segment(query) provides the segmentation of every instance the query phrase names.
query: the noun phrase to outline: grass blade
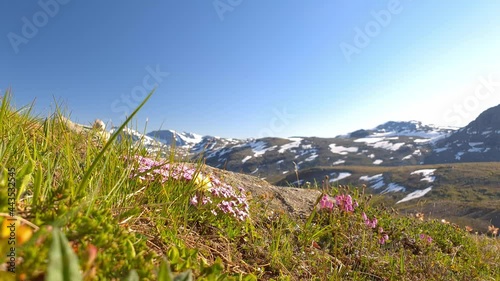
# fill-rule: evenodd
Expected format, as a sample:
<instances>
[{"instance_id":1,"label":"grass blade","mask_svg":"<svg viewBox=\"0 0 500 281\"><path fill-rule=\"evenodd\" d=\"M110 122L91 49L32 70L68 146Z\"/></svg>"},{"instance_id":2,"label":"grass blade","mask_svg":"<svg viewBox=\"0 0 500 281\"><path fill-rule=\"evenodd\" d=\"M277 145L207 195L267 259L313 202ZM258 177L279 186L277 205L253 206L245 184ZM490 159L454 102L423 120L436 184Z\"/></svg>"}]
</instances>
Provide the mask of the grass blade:
<instances>
[{"instance_id":1,"label":"grass blade","mask_svg":"<svg viewBox=\"0 0 500 281\"><path fill-rule=\"evenodd\" d=\"M59 229L55 228L52 233L53 239L51 247L49 254L49 262L47 272L47 280L56 281L77 281L82 280L82 276L80 272L79 266L78 259L72 249L70 248L69 243L65 236Z\"/></svg>"},{"instance_id":2,"label":"grass blade","mask_svg":"<svg viewBox=\"0 0 500 281\"><path fill-rule=\"evenodd\" d=\"M77 192L78 194L86 188L92 172L95 168L97 164L104 155L104 154L108 149L113 142L130 121L144 105L148 101L152 94L153 94L154 90L148 94L148 95L136 109L132 113L124 122L114 133L109 139L105 145L100 152L93 161L91 165L84 175Z\"/></svg>"}]
</instances>

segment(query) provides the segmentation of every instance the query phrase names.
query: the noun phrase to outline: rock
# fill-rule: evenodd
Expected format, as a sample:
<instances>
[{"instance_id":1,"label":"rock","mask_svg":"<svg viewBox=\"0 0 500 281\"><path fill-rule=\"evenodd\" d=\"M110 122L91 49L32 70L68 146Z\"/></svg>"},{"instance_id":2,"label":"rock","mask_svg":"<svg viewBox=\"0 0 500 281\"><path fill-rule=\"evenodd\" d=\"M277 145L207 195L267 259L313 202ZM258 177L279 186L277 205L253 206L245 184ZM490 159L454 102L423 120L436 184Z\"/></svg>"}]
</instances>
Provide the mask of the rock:
<instances>
[{"instance_id":1,"label":"rock","mask_svg":"<svg viewBox=\"0 0 500 281\"><path fill-rule=\"evenodd\" d=\"M294 217L303 219L308 217L313 209L317 200L322 194L319 190L313 189L298 188L274 186L266 181L253 176L233 172L222 170L205 165L204 170L214 174L223 181L235 187L241 187L251 194L252 200L257 200L269 205L269 210L276 212L282 211Z\"/></svg>"},{"instance_id":2,"label":"rock","mask_svg":"<svg viewBox=\"0 0 500 281\"><path fill-rule=\"evenodd\" d=\"M106 126L104 122L102 120L98 119L97 118L93 124L93 128L96 129L103 131L105 131Z\"/></svg>"},{"instance_id":3,"label":"rock","mask_svg":"<svg viewBox=\"0 0 500 281\"><path fill-rule=\"evenodd\" d=\"M63 116L59 116L56 120L56 122L58 121L68 129L76 133L95 133L95 136L105 142L110 139L110 133L105 130L106 126L102 120L98 119L95 120L92 126L88 126L76 123L72 121L68 118Z\"/></svg>"}]
</instances>

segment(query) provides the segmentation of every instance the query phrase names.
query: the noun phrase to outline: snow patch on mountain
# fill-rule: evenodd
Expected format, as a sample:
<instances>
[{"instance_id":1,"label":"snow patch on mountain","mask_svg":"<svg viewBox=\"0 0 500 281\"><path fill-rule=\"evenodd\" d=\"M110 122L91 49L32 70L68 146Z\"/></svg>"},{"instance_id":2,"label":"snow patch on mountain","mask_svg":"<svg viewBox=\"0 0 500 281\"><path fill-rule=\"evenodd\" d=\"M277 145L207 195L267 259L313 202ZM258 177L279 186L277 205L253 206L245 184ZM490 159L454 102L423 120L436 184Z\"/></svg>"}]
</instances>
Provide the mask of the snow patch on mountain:
<instances>
[{"instance_id":1,"label":"snow patch on mountain","mask_svg":"<svg viewBox=\"0 0 500 281\"><path fill-rule=\"evenodd\" d=\"M379 194L383 194L391 192L403 192L407 189L405 187L394 183L389 183L388 187Z\"/></svg>"},{"instance_id":2,"label":"snow patch on mountain","mask_svg":"<svg viewBox=\"0 0 500 281\"><path fill-rule=\"evenodd\" d=\"M429 187L422 190L417 190L408 194L402 199L396 202L396 204L402 203L405 202L422 197L432 190L432 186Z\"/></svg>"},{"instance_id":3,"label":"snow patch on mountain","mask_svg":"<svg viewBox=\"0 0 500 281\"><path fill-rule=\"evenodd\" d=\"M332 163L332 165L337 165L344 164L346 161L342 159L340 159Z\"/></svg>"},{"instance_id":4,"label":"snow patch on mountain","mask_svg":"<svg viewBox=\"0 0 500 281\"><path fill-rule=\"evenodd\" d=\"M437 148L433 150L434 152L439 153L443 152L451 148L449 147L444 147L442 148Z\"/></svg>"},{"instance_id":5,"label":"snow patch on mountain","mask_svg":"<svg viewBox=\"0 0 500 281\"><path fill-rule=\"evenodd\" d=\"M370 145L373 146L375 148L381 148L389 150L396 151L400 149L406 143L392 143L388 141L381 141Z\"/></svg>"},{"instance_id":6,"label":"snow patch on mountain","mask_svg":"<svg viewBox=\"0 0 500 281\"><path fill-rule=\"evenodd\" d=\"M342 155L346 155L349 153L354 153L358 152L359 147L350 147L338 146L334 143L329 145L330 151L333 153Z\"/></svg>"},{"instance_id":7,"label":"snow patch on mountain","mask_svg":"<svg viewBox=\"0 0 500 281\"><path fill-rule=\"evenodd\" d=\"M277 146L267 147L267 143L263 141L256 141L249 143L249 145L251 148L254 154L254 157L258 157L263 155L264 154L268 151L274 150Z\"/></svg>"},{"instance_id":8,"label":"snow patch on mountain","mask_svg":"<svg viewBox=\"0 0 500 281\"><path fill-rule=\"evenodd\" d=\"M470 149L468 149L468 152L473 152L480 153L484 151L486 149L480 146L484 146L484 142L469 142Z\"/></svg>"},{"instance_id":9,"label":"snow patch on mountain","mask_svg":"<svg viewBox=\"0 0 500 281\"><path fill-rule=\"evenodd\" d=\"M378 142L383 141L386 139L382 137L383 138L372 137L368 137L366 138L360 138L353 141L356 142L363 142L367 144L373 144Z\"/></svg>"},{"instance_id":10,"label":"snow patch on mountain","mask_svg":"<svg viewBox=\"0 0 500 281\"><path fill-rule=\"evenodd\" d=\"M304 161L309 162L315 160L319 155L315 153L313 153L313 154L304 160Z\"/></svg>"},{"instance_id":11,"label":"snow patch on mountain","mask_svg":"<svg viewBox=\"0 0 500 281\"><path fill-rule=\"evenodd\" d=\"M402 160L408 160L412 158L414 156L411 154L409 155L408 155L402 158Z\"/></svg>"},{"instance_id":12,"label":"snow patch on mountain","mask_svg":"<svg viewBox=\"0 0 500 281\"><path fill-rule=\"evenodd\" d=\"M246 157L242 159L242 163L244 163L253 157L251 156L246 156Z\"/></svg>"},{"instance_id":13,"label":"snow patch on mountain","mask_svg":"<svg viewBox=\"0 0 500 281\"><path fill-rule=\"evenodd\" d=\"M300 145L303 139L301 138L288 138L291 142L287 144L281 146L279 150L278 151L279 153L283 153L288 150L289 150L292 152L294 152L293 148L298 148Z\"/></svg>"},{"instance_id":14,"label":"snow patch on mountain","mask_svg":"<svg viewBox=\"0 0 500 281\"><path fill-rule=\"evenodd\" d=\"M339 181L340 180L344 179L352 175L351 173L345 172L340 172L337 177L333 178L332 177L329 181L330 183ZM333 176L337 173L332 173L331 176Z\"/></svg>"},{"instance_id":15,"label":"snow patch on mountain","mask_svg":"<svg viewBox=\"0 0 500 281\"><path fill-rule=\"evenodd\" d=\"M419 181L426 181L430 183L434 182L435 180L435 178L434 173L436 169L420 169L422 170L418 170L411 173L411 175L416 174L420 174L423 178Z\"/></svg>"},{"instance_id":16,"label":"snow patch on mountain","mask_svg":"<svg viewBox=\"0 0 500 281\"><path fill-rule=\"evenodd\" d=\"M386 186L386 185L383 178L383 174L375 174L377 175L369 176L362 176L361 175L360 180L365 181L370 183L370 187L376 190ZM400 185L395 183L389 183L385 189L380 193L383 194L391 192L402 192L406 191L406 187Z\"/></svg>"},{"instance_id":17,"label":"snow patch on mountain","mask_svg":"<svg viewBox=\"0 0 500 281\"><path fill-rule=\"evenodd\" d=\"M370 183L370 187L374 189L378 189L384 186L385 184L383 178L383 174L377 174L373 176L362 176L361 175L360 180L365 181Z\"/></svg>"}]
</instances>

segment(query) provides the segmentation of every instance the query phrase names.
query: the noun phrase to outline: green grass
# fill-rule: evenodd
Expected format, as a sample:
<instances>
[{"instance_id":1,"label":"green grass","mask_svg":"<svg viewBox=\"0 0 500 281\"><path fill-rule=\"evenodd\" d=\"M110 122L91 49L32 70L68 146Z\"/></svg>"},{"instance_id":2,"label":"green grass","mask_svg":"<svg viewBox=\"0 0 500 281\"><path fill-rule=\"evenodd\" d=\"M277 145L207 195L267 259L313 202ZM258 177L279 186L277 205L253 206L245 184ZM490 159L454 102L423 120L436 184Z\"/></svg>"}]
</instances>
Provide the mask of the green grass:
<instances>
[{"instance_id":1,"label":"green grass","mask_svg":"<svg viewBox=\"0 0 500 281\"><path fill-rule=\"evenodd\" d=\"M471 235L461 228L431 220L420 221L412 217L398 215L396 211L373 203L381 198L370 196L358 188L336 187L325 192L331 195L348 194L360 205L351 212L346 212L336 207L330 211L316 209L306 219L297 219L284 211L270 209L265 197L250 200L250 216L242 221L221 212L212 204L193 206L190 202L194 196L207 196L202 183L170 177L164 183L159 176L141 180L134 172L139 165L132 160L136 154L158 160L158 155L147 155L145 150L131 147L128 142L105 141L96 137L97 131L76 134L57 122L59 112L46 119L31 115L31 106L18 110L10 106L10 92L3 95L0 110L0 212L8 212L8 197L6 178L10 168L15 168L16 188L16 215L31 223L30 229L37 230L25 241L18 241L16 247L18 279L25 280L41 279L57 275L59 262L71 264L73 252L77 259L82 280L131 280L136 273L140 280L169 280L164 273L171 270L177 274L190 269L197 280L500 280L499 240L485 235ZM171 155L170 165L183 165L195 170L193 178L204 173L202 161L187 164L174 161ZM369 218L377 217L377 228L368 228L361 216L364 211ZM0 251L5 256L7 241L2 228ZM382 245L378 241L385 232L390 239ZM1 272L0 280L9 280L7 272ZM433 238L431 242L420 238L421 233ZM56 255L57 251L66 251L62 260ZM212 215L211 210L218 210L217 216Z\"/></svg>"}]
</instances>

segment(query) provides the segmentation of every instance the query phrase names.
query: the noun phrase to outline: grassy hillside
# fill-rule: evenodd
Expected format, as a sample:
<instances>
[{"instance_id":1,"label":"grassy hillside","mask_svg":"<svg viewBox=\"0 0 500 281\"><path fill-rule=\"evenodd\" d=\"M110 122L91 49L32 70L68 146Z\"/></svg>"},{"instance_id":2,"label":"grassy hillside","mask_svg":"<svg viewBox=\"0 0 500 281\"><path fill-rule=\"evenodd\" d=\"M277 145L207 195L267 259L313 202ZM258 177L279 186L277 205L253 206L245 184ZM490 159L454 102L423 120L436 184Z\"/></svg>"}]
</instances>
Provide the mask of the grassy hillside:
<instances>
[{"instance_id":1,"label":"grassy hillside","mask_svg":"<svg viewBox=\"0 0 500 281\"><path fill-rule=\"evenodd\" d=\"M333 184L348 184L360 186L364 184L370 186L368 182L359 179L360 177L382 174L386 183L395 183L406 187L406 192L390 192L385 194L383 201L388 205L402 211L410 213L422 212L434 218L443 218L457 223L463 226L468 225L479 231L486 231L491 223L500 225L500 174L500 162L486 163L462 163L390 167L378 166L354 166L320 167L300 171L299 178L312 183L322 181L324 177L342 173L348 173L352 175ZM432 185L432 190L423 197L398 204L395 203L412 191L424 189ZM436 179L431 183L421 180L421 176L410 173L423 169L435 169L434 175ZM296 175L290 175L276 183L280 185L287 185L298 180ZM368 188L370 192L375 193L381 192L384 188L376 190Z\"/></svg>"},{"instance_id":2,"label":"grassy hillside","mask_svg":"<svg viewBox=\"0 0 500 281\"><path fill-rule=\"evenodd\" d=\"M3 219L0 234L0 253L6 257L0 271L0 280L138 280L263 280L500 280L500 241L492 235L471 235L459 226L425 218L398 215L396 211L383 207L375 207L371 204L383 197L368 195L363 188L327 188L306 217L296 217L282 209L271 209L265 194L253 197L240 187L227 184L227 179L208 172L201 163L182 163L148 154L144 149L132 148L126 141L116 142L114 134L108 141L98 130L74 132L62 123L57 113L46 119L31 116L29 107L20 110L10 107L9 96L8 92L1 99L0 116L0 204ZM7 270L15 270L16 277Z\"/></svg>"}]
</instances>

